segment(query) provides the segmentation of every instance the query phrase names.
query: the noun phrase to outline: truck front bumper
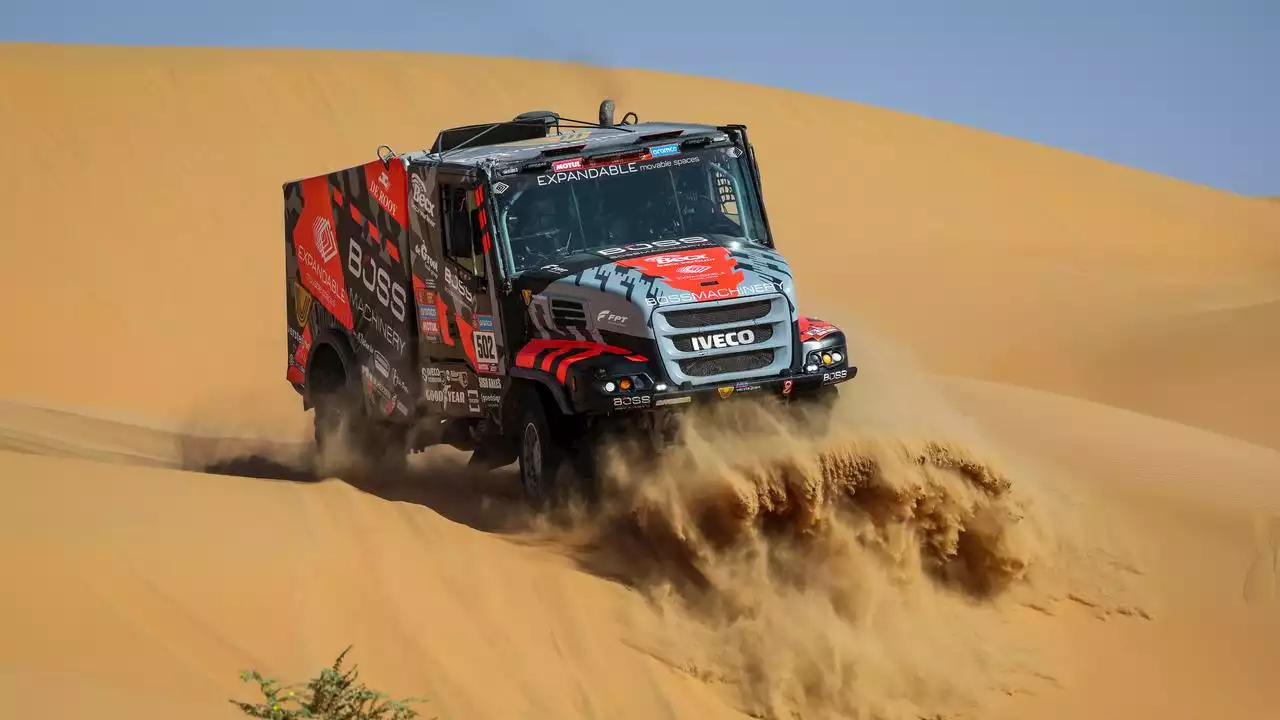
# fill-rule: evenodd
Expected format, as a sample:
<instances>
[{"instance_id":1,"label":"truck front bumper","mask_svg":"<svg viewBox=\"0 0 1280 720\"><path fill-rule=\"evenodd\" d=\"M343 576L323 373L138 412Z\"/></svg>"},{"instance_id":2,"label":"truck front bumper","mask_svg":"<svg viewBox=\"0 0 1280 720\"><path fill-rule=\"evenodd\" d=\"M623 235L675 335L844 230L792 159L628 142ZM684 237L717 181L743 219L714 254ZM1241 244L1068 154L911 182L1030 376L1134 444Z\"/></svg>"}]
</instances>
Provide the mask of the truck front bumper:
<instances>
[{"instance_id":1,"label":"truck front bumper","mask_svg":"<svg viewBox=\"0 0 1280 720\"><path fill-rule=\"evenodd\" d=\"M845 364L814 373L799 373L791 376L746 380L689 390L675 390L653 394L651 406L655 408L723 402L737 398L744 399L766 396L788 401L811 397L825 387L835 386L856 377L858 367Z\"/></svg>"}]
</instances>

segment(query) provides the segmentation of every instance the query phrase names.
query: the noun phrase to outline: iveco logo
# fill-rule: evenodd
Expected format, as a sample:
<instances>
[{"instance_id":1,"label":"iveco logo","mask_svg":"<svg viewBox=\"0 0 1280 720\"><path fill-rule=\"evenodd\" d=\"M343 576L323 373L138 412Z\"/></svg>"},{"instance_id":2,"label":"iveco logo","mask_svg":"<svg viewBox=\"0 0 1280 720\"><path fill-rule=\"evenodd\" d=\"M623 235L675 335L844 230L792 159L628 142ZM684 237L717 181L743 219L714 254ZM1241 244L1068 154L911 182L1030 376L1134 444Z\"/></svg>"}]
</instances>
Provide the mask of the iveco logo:
<instances>
[{"instance_id":1,"label":"iveco logo","mask_svg":"<svg viewBox=\"0 0 1280 720\"><path fill-rule=\"evenodd\" d=\"M755 336L752 330L747 329L734 332L718 333L702 336L693 336L692 341L693 350L707 350L715 348L724 348L752 344L755 340Z\"/></svg>"}]
</instances>

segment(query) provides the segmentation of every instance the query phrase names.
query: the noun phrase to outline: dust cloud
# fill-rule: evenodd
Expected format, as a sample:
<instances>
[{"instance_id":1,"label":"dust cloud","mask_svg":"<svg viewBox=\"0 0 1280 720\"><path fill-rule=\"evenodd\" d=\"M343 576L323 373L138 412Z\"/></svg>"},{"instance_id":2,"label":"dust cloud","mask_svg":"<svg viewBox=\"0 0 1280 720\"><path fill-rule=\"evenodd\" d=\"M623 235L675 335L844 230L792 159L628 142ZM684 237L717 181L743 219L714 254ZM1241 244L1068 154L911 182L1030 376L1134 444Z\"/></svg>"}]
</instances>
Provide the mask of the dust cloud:
<instances>
[{"instance_id":1,"label":"dust cloud","mask_svg":"<svg viewBox=\"0 0 1280 720\"><path fill-rule=\"evenodd\" d=\"M859 393L851 383L827 421L767 400L728 403L689 415L676 448L656 457L635 445L616 443L607 449L603 505L564 521L563 528L596 572L612 576L646 594L669 631L645 640L645 652L694 676L722 687L745 713L764 718L875 718L962 717L983 712L994 699L1050 679L1048 660L1031 655L1008 624L1007 609L1034 596L1033 570L1058 546L1050 519L1038 512L1034 478L1008 476L997 460L980 453L958 417L945 417L944 405L917 380L918 412Z\"/></svg>"}]
</instances>

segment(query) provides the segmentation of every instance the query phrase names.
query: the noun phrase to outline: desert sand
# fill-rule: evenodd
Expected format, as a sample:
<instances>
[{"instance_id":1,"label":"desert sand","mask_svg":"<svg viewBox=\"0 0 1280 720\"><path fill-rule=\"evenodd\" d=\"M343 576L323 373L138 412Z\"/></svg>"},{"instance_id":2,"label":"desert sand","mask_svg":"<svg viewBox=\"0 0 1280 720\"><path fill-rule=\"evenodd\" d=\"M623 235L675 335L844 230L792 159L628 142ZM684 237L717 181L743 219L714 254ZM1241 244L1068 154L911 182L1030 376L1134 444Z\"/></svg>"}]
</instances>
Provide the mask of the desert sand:
<instances>
[{"instance_id":1,"label":"desert sand","mask_svg":"<svg viewBox=\"0 0 1280 720\"><path fill-rule=\"evenodd\" d=\"M0 392L0 558L7 576L0 602L0 717L242 718L228 698L254 698L236 674L250 666L286 680L306 680L350 643L365 680L396 695L427 696L424 718L698 718L775 717L1274 718L1280 653L1280 334L1280 206L937 120L785 91L699 78L526 61L383 53L4 45L0 48L0 192L6 224L0 292L10 313ZM859 369L826 436L771 426L768 417L732 417L746 437L696 435L687 454L643 478L619 472L615 499L601 518L536 519L520 508L511 470L469 475L463 453L435 450L414 458L414 476L358 485L334 478L295 483L280 469L305 460L310 420L286 382L281 182L369 159L381 143L402 151L428 146L438 129L545 108L588 119L604 95L644 118L747 123L758 148L770 216L806 312L844 325ZM689 514L702 507L730 508L715 538ZM645 533L622 533L618 519L637 506L648 511ZM765 515L812 535L762 533ZM854 508L836 509L838 491L854 487ZM685 582L690 571L709 583L699 593Z\"/></svg>"}]
</instances>

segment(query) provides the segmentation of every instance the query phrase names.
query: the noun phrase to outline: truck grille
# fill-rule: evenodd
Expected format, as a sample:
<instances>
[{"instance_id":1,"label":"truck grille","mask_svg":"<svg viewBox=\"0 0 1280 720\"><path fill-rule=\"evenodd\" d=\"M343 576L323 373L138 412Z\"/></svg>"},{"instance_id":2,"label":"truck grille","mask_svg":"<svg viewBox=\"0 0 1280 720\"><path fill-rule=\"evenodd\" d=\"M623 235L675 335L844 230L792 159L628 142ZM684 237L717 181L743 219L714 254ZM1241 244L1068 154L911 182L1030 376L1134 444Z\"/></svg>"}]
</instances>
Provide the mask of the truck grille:
<instances>
[{"instance_id":1,"label":"truck grille","mask_svg":"<svg viewBox=\"0 0 1280 720\"><path fill-rule=\"evenodd\" d=\"M694 338L705 333L685 333L687 334L675 335L669 336L673 344L680 352L691 353L698 349L694 347ZM754 342L759 343L766 342L772 338L773 332L773 325L769 324L753 325L747 329L751 330L754 336Z\"/></svg>"},{"instance_id":2,"label":"truck grille","mask_svg":"<svg viewBox=\"0 0 1280 720\"><path fill-rule=\"evenodd\" d=\"M726 306L714 307L697 307L690 309L669 310L664 312L664 318L671 327L680 329L693 328L701 329L711 326L752 321L757 320L769 314L772 304L771 300L754 300Z\"/></svg>"},{"instance_id":3,"label":"truck grille","mask_svg":"<svg viewBox=\"0 0 1280 720\"><path fill-rule=\"evenodd\" d=\"M698 386L773 376L792 365L792 335L790 307L784 295L778 294L766 298L736 299L703 303L693 307L660 308L653 313L653 328L666 373L677 386L687 383Z\"/></svg>"},{"instance_id":4,"label":"truck grille","mask_svg":"<svg viewBox=\"0 0 1280 720\"><path fill-rule=\"evenodd\" d=\"M700 379L722 375L759 370L768 367L773 361L775 353L774 349L764 349L730 355L712 356L689 359L679 361L680 368L686 374Z\"/></svg>"}]
</instances>

